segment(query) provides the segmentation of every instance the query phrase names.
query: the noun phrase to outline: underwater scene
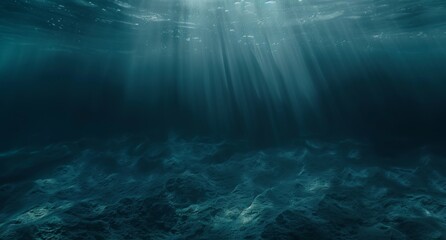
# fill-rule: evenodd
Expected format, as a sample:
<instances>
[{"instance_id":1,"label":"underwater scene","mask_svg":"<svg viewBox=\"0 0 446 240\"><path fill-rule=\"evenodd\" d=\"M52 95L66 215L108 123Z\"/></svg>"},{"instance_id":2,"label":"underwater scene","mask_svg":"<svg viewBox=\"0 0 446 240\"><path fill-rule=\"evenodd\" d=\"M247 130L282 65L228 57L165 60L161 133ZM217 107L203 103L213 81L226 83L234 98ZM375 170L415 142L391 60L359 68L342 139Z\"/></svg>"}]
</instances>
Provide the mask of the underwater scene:
<instances>
[{"instance_id":1,"label":"underwater scene","mask_svg":"<svg viewBox=\"0 0 446 240\"><path fill-rule=\"evenodd\" d=\"M442 0L1 0L0 5L0 240L117 239L250 239L343 240L364 239L413 240L446 239L446 1Z\"/></svg>"}]
</instances>

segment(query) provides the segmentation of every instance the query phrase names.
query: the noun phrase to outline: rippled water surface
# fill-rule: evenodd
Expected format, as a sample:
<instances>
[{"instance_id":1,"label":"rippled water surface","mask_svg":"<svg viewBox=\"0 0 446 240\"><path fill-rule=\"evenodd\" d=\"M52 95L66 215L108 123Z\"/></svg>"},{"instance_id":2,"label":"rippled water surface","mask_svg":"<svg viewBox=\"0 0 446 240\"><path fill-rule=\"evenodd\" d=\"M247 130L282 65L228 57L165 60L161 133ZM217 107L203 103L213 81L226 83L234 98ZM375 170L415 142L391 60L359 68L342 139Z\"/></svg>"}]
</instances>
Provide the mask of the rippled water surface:
<instances>
[{"instance_id":1,"label":"rippled water surface","mask_svg":"<svg viewBox=\"0 0 446 240\"><path fill-rule=\"evenodd\" d=\"M444 70L446 29L445 22L445 5L443 1L371 1L219 1L215 0L149 1L10 1L1 2L0 15L0 66L2 107L7 117L0 120L9 139L23 141L35 135L37 139L50 138L43 129L52 129L50 134L62 138L81 132L152 132L156 127L163 135L171 130L193 135L198 133L280 140L288 137L332 134L369 136L386 134L394 136L426 137L431 138L439 132L446 132L441 123L445 118Z\"/></svg>"},{"instance_id":2,"label":"rippled water surface","mask_svg":"<svg viewBox=\"0 0 446 240\"><path fill-rule=\"evenodd\" d=\"M0 239L423 239L446 239L445 193L446 105L446 2L441 0L93 0L2 0L0 4Z\"/></svg>"}]
</instances>

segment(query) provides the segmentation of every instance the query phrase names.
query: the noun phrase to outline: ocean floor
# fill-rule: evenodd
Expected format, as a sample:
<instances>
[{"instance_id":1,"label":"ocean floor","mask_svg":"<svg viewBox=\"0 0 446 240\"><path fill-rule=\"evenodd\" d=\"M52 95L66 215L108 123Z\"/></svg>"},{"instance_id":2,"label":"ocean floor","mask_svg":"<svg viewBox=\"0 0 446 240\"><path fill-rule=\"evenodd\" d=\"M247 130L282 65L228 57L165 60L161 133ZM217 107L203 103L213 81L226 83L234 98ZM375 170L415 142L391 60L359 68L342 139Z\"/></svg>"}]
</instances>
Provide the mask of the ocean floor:
<instances>
[{"instance_id":1,"label":"ocean floor","mask_svg":"<svg viewBox=\"0 0 446 240\"><path fill-rule=\"evenodd\" d=\"M119 138L105 141L85 140L50 145L44 148L27 147L0 153L0 239L229 239L446 239L446 179L439 166L444 159L424 149L388 156L376 154L369 145L350 140L333 142L302 140L283 147L263 148L250 148L243 142L216 141L208 139L179 139L173 137L161 143L139 138ZM406 158L410 158L411 164L402 164Z\"/></svg>"}]
</instances>

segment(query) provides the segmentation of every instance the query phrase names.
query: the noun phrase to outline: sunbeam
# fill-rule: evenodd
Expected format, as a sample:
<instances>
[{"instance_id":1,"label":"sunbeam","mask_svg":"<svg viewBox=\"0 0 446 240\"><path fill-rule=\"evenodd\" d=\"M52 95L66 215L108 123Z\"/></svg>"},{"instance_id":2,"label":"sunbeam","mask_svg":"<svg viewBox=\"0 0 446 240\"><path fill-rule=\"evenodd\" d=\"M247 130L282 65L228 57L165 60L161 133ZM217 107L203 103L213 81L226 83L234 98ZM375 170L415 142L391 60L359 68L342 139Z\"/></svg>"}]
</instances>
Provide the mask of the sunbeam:
<instances>
[{"instance_id":1,"label":"sunbeam","mask_svg":"<svg viewBox=\"0 0 446 240\"><path fill-rule=\"evenodd\" d=\"M445 205L446 113L446 3L442 0L1 0L0 6L0 239L343 239L446 239Z\"/></svg>"}]
</instances>

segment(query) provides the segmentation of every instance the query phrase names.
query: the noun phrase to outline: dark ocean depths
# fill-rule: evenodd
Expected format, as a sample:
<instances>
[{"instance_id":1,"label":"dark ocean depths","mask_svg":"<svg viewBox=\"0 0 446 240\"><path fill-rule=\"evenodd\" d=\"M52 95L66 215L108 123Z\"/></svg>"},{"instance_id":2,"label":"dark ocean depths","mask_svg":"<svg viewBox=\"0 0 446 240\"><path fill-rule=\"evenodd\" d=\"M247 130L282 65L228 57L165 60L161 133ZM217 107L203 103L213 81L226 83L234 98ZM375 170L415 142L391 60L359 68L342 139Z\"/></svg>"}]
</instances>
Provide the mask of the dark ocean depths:
<instances>
[{"instance_id":1,"label":"dark ocean depths","mask_svg":"<svg viewBox=\"0 0 446 240\"><path fill-rule=\"evenodd\" d=\"M446 1L442 0L0 0L0 239L310 239L417 239L446 239Z\"/></svg>"}]
</instances>

